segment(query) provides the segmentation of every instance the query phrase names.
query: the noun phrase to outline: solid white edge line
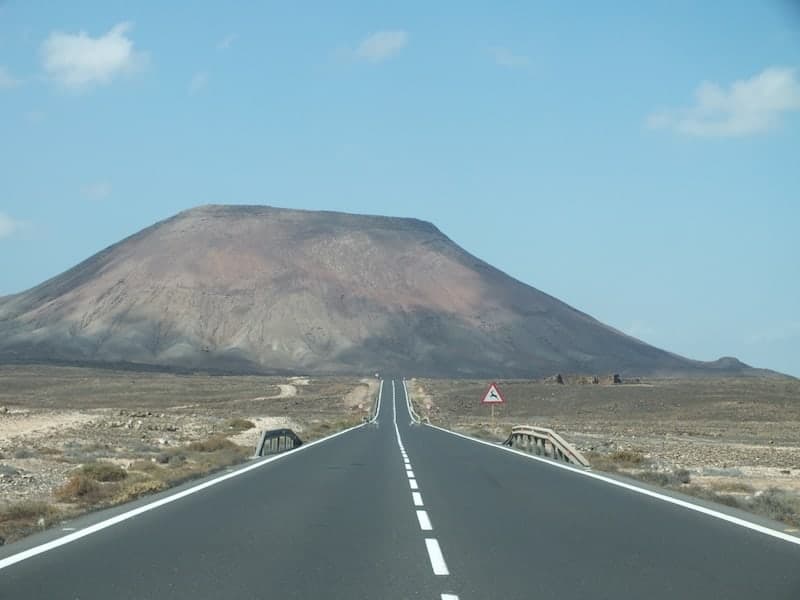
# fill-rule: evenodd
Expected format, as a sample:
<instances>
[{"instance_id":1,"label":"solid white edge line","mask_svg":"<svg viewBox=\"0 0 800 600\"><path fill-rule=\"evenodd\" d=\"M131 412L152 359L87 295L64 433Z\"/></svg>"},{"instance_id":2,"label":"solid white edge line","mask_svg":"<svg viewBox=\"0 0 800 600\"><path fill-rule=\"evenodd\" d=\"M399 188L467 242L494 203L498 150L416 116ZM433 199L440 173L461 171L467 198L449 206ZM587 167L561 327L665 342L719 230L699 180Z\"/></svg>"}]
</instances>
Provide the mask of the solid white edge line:
<instances>
[{"instance_id":1,"label":"solid white edge line","mask_svg":"<svg viewBox=\"0 0 800 600\"><path fill-rule=\"evenodd\" d=\"M409 479L409 483L411 491L412 490L418 490L419 488L416 479Z\"/></svg>"},{"instance_id":2,"label":"solid white edge line","mask_svg":"<svg viewBox=\"0 0 800 600\"><path fill-rule=\"evenodd\" d=\"M449 575L449 571L446 564L438 542L436 538L425 538L425 542L432 568L435 575Z\"/></svg>"},{"instance_id":3,"label":"solid white edge line","mask_svg":"<svg viewBox=\"0 0 800 600\"><path fill-rule=\"evenodd\" d=\"M620 481L589 471L529 454L525 452L497 444L478 439L431 424L427 424L427 426L464 439L503 451L508 452L583 476L594 479L643 495L657 499L709 516L800 546L800 538L792 535L699 505Z\"/></svg>"},{"instance_id":4,"label":"solid white edge line","mask_svg":"<svg viewBox=\"0 0 800 600\"><path fill-rule=\"evenodd\" d=\"M381 379L378 393L377 404L374 417L372 418L370 422L373 423L377 422L378 417L380 413L381 400L384 381L385 380Z\"/></svg>"},{"instance_id":5,"label":"solid white edge line","mask_svg":"<svg viewBox=\"0 0 800 600\"><path fill-rule=\"evenodd\" d=\"M415 423L420 423L421 421L420 417L415 412L411 403L407 388L406 381L404 378L402 381L407 407L409 411L409 414Z\"/></svg>"},{"instance_id":6,"label":"solid white edge line","mask_svg":"<svg viewBox=\"0 0 800 600\"><path fill-rule=\"evenodd\" d=\"M0 560L0 570L25 560L67 544L132 518L183 498L268 464L350 432L364 426L360 424L320 439L310 442L272 457L267 458L178 492L155 501L117 515L46 543L28 549Z\"/></svg>"},{"instance_id":7,"label":"solid white edge line","mask_svg":"<svg viewBox=\"0 0 800 600\"><path fill-rule=\"evenodd\" d=\"M416 513L420 528L424 531L431 531L433 528L428 515L425 510L417 510Z\"/></svg>"},{"instance_id":8,"label":"solid white edge line","mask_svg":"<svg viewBox=\"0 0 800 600\"><path fill-rule=\"evenodd\" d=\"M411 471L410 469L406 471L406 473L409 479L415 479L415 476L412 470Z\"/></svg>"},{"instance_id":9,"label":"solid white edge line","mask_svg":"<svg viewBox=\"0 0 800 600\"><path fill-rule=\"evenodd\" d=\"M420 507L424 506L423 499L422 501L421 493L417 491L413 491L412 494L412 499L415 507Z\"/></svg>"}]
</instances>

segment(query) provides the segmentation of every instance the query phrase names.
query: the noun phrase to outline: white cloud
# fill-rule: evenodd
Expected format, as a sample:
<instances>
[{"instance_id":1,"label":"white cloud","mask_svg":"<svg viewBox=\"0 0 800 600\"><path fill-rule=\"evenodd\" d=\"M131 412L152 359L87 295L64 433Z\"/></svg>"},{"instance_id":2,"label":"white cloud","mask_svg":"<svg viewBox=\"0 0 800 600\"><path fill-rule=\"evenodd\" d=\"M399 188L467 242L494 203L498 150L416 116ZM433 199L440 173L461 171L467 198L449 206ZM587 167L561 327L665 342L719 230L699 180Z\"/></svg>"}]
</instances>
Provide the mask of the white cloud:
<instances>
[{"instance_id":1,"label":"white cloud","mask_svg":"<svg viewBox=\"0 0 800 600\"><path fill-rule=\"evenodd\" d=\"M85 197L91 200L97 200L95 201L103 200L109 197L112 191L112 187L108 182L102 181L98 181L81 186L81 194Z\"/></svg>"},{"instance_id":2,"label":"white cloud","mask_svg":"<svg viewBox=\"0 0 800 600\"><path fill-rule=\"evenodd\" d=\"M198 93L207 87L209 80L209 74L204 71L200 71L195 73L191 79L189 85L189 93L194 94Z\"/></svg>"},{"instance_id":3,"label":"white cloud","mask_svg":"<svg viewBox=\"0 0 800 600\"><path fill-rule=\"evenodd\" d=\"M7 68L1 65L0 66L0 89L10 89L18 86L21 82L13 76Z\"/></svg>"},{"instance_id":4,"label":"white cloud","mask_svg":"<svg viewBox=\"0 0 800 600\"><path fill-rule=\"evenodd\" d=\"M695 91L695 104L689 108L669 109L657 111L648 117L647 124L650 128L670 129L686 135L710 137L715 136L723 137L740 136L762 133L775 127L784 113L800 110L800 83L795 69L783 67L770 67L749 79L736 81L726 89L714 82L702 82Z\"/></svg>"},{"instance_id":5,"label":"white cloud","mask_svg":"<svg viewBox=\"0 0 800 600\"><path fill-rule=\"evenodd\" d=\"M527 56L513 53L511 50L505 47L497 46L489 48L489 52L496 64L505 67L513 68L516 67L524 67L529 64L529 60Z\"/></svg>"},{"instance_id":6,"label":"white cloud","mask_svg":"<svg viewBox=\"0 0 800 600\"><path fill-rule=\"evenodd\" d=\"M5 213L0 212L0 239L9 237L18 231L21 227L21 223L13 219Z\"/></svg>"},{"instance_id":7,"label":"white cloud","mask_svg":"<svg viewBox=\"0 0 800 600\"><path fill-rule=\"evenodd\" d=\"M386 60L394 56L408 44L408 33L399 29L398 31L381 31L371 34L361 41L355 51L356 58L369 62L376 63Z\"/></svg>"},{"instance_id":8,"label":"white cloud","mask_svg":"<svg viewBox=\"0 0 800 600\"><path fill-rule=\"evenodd\" d=\"M218 42L216 46L218 50L226 50L231 47L232 44L238 39L238 35L234 33L230 33L223 38Z\"/></svg>"},{"instance_id":9,"label":"white cloud","mask_svg":"<svg viewBox=\"0 0 800 600\"><path fill-rule=\"evenodd\" d=\"M52 32L43 43L41 50L44 69L51 78L62 86L75 90L85 89L97 84L107 84L120 74L134 70L143 65L146 59L144 54L136 51L132 40L126 35L132 26L128 21L116 25L106 33L96 38L92 38L84 31L74 34Z\"/></svg>"}]
</instances>

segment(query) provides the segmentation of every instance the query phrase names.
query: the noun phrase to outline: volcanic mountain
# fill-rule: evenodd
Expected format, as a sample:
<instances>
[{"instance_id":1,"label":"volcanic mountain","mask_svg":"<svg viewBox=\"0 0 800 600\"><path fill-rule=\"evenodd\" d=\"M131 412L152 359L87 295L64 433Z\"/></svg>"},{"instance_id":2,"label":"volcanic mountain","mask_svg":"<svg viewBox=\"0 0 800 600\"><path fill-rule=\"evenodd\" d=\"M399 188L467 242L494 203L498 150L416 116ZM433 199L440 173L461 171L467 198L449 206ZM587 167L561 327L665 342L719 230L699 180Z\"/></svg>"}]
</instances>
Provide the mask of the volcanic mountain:
<instances>
[{"instance_id":1,"label":"volcanic mountain","mask_svg":"<svg viewBox=\"0 0 800 600\"><path fill-rule=\"evenodd\" d=\"M243 372L368 373L383 371L413 375L452 376L538 376L558 373L687 374L713 371L736 372L748 369L734 358L707 364L689 360L636 340L507 275L463 250L430 223L409 219L281 209L262 206L211 206L190 209L128 237L62 274L20 294L0 298L0 360L130 363L187 369L208 369Z\"/></svg>"}]
</instances>

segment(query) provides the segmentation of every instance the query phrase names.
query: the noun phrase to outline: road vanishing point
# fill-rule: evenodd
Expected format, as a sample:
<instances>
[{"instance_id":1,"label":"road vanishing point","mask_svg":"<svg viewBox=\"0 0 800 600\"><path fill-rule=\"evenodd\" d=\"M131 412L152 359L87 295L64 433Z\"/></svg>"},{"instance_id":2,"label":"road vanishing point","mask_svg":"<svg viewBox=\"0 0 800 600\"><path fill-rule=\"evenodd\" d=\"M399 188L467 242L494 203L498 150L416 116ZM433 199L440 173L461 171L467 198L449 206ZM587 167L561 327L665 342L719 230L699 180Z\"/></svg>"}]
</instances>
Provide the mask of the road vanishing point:
<instances>
[{"instance_id":1,"label":"road vanishing point","mask_svg":"<svg viewBox=\"0 0 800 600\"><path fill-rule=\"evenodd\" d=\"M330 599L439 599L443 600L578 599L787 599L800 599L800 539L753 522L688 503L576 469L416 423L410 412L403 380L383 380L373 421L311 444L126 505L88 515L3 548L0 554L0 599L62 599Z\"/></svg>"}]
</instances>

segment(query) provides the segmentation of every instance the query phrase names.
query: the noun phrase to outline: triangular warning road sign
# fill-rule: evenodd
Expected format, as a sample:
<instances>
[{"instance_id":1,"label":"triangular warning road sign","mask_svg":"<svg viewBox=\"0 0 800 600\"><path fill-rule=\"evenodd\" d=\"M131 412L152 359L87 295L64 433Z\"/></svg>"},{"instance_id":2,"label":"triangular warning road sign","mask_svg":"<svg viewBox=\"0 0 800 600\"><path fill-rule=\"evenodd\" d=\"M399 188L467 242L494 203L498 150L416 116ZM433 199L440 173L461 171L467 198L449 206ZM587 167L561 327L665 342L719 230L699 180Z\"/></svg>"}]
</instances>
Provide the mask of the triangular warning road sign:
<instances>
[{"instance_id":1,"label":"triangular warning road sign","mask_svg":"<svg viewBox=\"0 0 800 600\"><path fill-rule=\"evenodd\" d=\"M505 401L496 383L493 382L489 387L481 402L487 404L504 403Z\"/></svg>"}]
</instances>

